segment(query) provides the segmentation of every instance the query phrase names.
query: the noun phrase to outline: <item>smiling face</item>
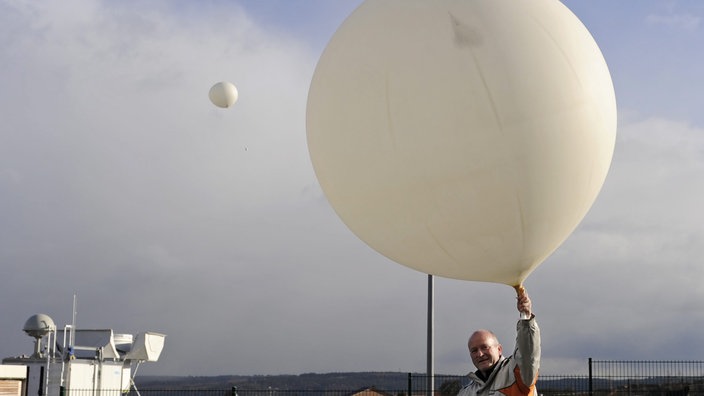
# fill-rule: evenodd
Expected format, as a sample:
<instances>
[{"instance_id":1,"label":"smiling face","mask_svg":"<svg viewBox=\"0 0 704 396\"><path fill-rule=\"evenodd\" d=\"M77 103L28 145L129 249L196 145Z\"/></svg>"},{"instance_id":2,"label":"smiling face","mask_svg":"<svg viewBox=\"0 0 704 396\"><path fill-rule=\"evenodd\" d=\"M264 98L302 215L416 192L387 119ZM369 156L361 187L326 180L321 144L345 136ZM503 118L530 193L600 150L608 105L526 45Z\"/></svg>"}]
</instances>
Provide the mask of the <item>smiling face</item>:
<instances>
[{"instance_id":1,"label":"smiling face","mask_svg":"<svg viewBox=\"0 0 704 396\"><path fill-rule=\"evenodd\" d=\"M486 330L478 330L472 334L469 340L468 345L469 350L472 361L477 369L485 373L489 372L499 360L502 354L502 348L494 334Z\"/></svg>"}]
</instances>

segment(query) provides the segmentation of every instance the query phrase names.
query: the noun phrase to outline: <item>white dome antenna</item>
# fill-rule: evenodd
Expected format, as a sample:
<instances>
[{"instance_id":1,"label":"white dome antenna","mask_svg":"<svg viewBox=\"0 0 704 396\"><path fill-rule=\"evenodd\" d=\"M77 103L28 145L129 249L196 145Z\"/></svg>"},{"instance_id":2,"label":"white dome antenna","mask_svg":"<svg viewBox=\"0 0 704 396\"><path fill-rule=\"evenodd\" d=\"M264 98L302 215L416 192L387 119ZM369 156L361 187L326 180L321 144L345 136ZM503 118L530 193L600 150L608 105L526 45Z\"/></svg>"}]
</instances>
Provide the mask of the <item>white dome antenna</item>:
<instances>
[{"instance_id":1,"label":"white dome antenna","mask_svg":"<svg viewBox=\"0 0 704 396\"><path fill-rule=\"evenodd\" d=\"M33 357L41 357L41 344L40 342L43 337L51 333L56 331L56 326L53 320L47 314L35 314L28 319L23 327L23 331L35 339L35 348Z\"/></svg>"}]
</instances>

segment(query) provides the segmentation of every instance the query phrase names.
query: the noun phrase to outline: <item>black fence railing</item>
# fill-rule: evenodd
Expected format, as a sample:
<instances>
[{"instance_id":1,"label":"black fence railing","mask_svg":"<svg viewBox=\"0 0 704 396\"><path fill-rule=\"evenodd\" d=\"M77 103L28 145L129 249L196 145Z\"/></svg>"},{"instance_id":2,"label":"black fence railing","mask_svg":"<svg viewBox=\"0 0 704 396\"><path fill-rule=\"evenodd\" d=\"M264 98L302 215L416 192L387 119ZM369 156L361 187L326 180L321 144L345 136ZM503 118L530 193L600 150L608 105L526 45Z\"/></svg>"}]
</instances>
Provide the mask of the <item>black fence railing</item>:
<instances>
[{"instance_id":1,"label":"black fence railing","mask_svg":"<svg viewBox=\"0 0 704 396\"><path fill-rule=\"evenodd\" d=\"M589 377L585 375L540 375L536 385L540 395L547 396L588 395L589 387ZM455 396L462 387L468 383L468 376L436 376L434 381L435 389L434 396ZM427 376L423 375L413 375L415 387L410 388L414 391L407 393L411 395L423 395L428 393L427 388L423 385L427 380Z\"/></svg>"},{"instance_id":2,"label":"black fence railing","mask_svg":"<svg viewBox=\"0 0 704 396\"><path fill-rule=\"evenodd\" d=\"M589 358L589 395L594 396L617 396L621 395L632 396L704 396L704 361L606 361L594 360Z\"/></svg>"},{"instance_id":3,"label":"black fence railing","mask_svg":"<svg viewBox=\"0 0 704 396\"><path fill-rule=\"evenodd\" d=\"M549 396L704 396L704 361L618 361L594 360L590 358L588 362L588 375L540 375L536 387L540 395ZM435 376L435 395L444 396L454 396L456 387L466 385L467 377ZM422 394L427 387L427 375L415 375L412 381L409 380L409 389L415 390L412 394Z\"/></svg>"},{"instance_id":4,"label":"black fence railing","mask_svg":"<svg viewBox=\"0 0 704 396\"><path fill-rule=\"evenodd\" d=\"M588 375L540 375L537 384L538 393L543 396L704 396L704 361L606 361L594 360L590 358L588 362ZM435 375L430 382L428 375L408 373L407 384L399 385L397 389L380 389L370 387L354 390L327 389L321 390L259 389L239 389L235 387L224 389L189 389L182 387L171 389L132 389L128 392L116 391L73 390L64 392L63 396L236 396L427 396L454 396L468 381L467 376ZM432 383L433 391L429 390Z\"/></svg>"},{"instance_id":5,"label":"black fence railing","mask_svg":"<svg viewBox=\"0 0 704 396\"><path fill-rule=\"evenodd\" d=\"M540 375L536 385L539 394L546 396L576 396L589 395L589 377L584 375Z\"/></svg>"},{"instance_id":6,"label":"black fence railing","mask_svg":"<svg viewBox=\"0 0 704 396\"><path fill-rule=\"evenodd\" d=\"M119 390L103 390L99 391L88 389L68 390L61 394L64 396L407 396L407 390L383 390L371 388L367 389L352 391L348 390L295 390L279 389L272 391L267 389L257 390L248 389L240 391L235 388L229 389L182 389L132 389L127 392Z\"/></svg>"}]
</instances>

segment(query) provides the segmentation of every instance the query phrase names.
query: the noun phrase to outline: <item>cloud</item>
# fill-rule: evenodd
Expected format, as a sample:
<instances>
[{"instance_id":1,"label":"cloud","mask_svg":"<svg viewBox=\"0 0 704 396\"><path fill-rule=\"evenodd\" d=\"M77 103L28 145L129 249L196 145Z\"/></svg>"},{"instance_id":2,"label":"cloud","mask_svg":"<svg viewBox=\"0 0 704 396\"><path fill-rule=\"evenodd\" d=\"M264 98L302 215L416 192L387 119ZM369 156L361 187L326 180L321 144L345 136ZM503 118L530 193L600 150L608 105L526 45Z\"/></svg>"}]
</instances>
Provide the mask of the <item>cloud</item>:
<instances>
[{"instance_id":1,"label":"cloud","mask_svg":"<svg viewBox=\"0 0 704 396\"><path fill-rule=\"evenodd\" d=\"M699 225L704 219L697 208L704 194L704 130L679 122L657 118L650 118L622 124L619 129L613 164L601 195L583 223L570 238L534 275L542 293L561 297L562 301L552 299L546 308L552 317L542 320L550 335L545 338L545 357L587 356L606 359L656 359L663 356L673 359L693 359L692 344L698 345L684 328L701 325L703 310L694 303L704 297L704 289L698 284L704 271L697 263L703 252L704 233Z\"/></svg>"},{"instance_id":2,"label":"cloud","mask_svg":"<svg viewBox=\"0 0 704 396\"><path fill-rule=\"evenodd\" d=\"M687 31L693 32L698 30L700 26L702 17L690 14L673 14L667 15L649 14L645 20L647 24L656 26L659 25L680 29Z\"/></svg>"},{"instance_id":3,"label":"cloud","mask_svg":"<svg viewBox=\"0 0 704 396\"><path fill-rule=\"evenodd\" d=\"M70 313L71 294L78 293L81 322L102 327L127 325L131 331L160 330L171 334L173 351L178 351L179 333L172 326L182 326L184 338L200 329L201 323L180 323L195 310L203 314L222 311L232 287L266 289L264 279L274 275L285 261L286 250L297 246L281 233L280 221L313 197L305 194L315 182L305 146L304 108L314 57L306 46L283 36L270 35L254 26L242 10L232 7L229 13L207 8L199 14L175 14L161 2L146 8L137 4L107 4L79 0L58 9L48 3L4 5L3 40L3 120L0 174L3 225L0 257L13 275L1 281L6 296L22 295L29 285L42 290L35 303L6 307L3 334L18 333L23 320L36 309L53 313L58 324ZM241 96L237 106L224 112L208 103L208 88L223 78L237 83ZM3 355L22 353L9 345L23 345L19 342L2 346ZM242 302L241 309L256 312L257 301ZM220 345L228 330L220 338L208 341ZM194 22L190 17L208 19L208 23Z\"/></svg>"},{"instance_id":4,"label":"cloud","mask_svg":"<svg viewBox=\"0 0 704 396\"><path fill-rule=\"evenodd\" d=\"M341 223L322 195L310 165L305 139L305 107L308 86L319 52L284 29L264 30L235 3L135 2L110 3L75 0L67 2L0 3L0 199L0 261L3 265L2 289L0 357L27 353L33 345L20 327L32 313L49 313L58 325L70 322L73 293L78 295L78 326L114 328L117 332L159 331L168 334L161 361L140 368L140 373L181 375L256 374L375 370L424 371L427 276L392 262L368 248ZM570 361L576 371L585 358L690 358L704 346L696 331L702 326L701 302L702 212L698 210L704 192L702 127L634 109L620 123L613 165L600 197L579 228L527 281L544 334L544 373L560 373ZM493 328L509 351L513 343L515 315L514 291L508 286L436 278L436 372L467 373L471 365L465 346L471 329ZM207 99L208 88L221 79L237 84L241 98L231 110L216 109ZM615 63L616 75L647 81L632 64ZM628 104L627 91L618 94Z\"/></svg>"}]
</instances>

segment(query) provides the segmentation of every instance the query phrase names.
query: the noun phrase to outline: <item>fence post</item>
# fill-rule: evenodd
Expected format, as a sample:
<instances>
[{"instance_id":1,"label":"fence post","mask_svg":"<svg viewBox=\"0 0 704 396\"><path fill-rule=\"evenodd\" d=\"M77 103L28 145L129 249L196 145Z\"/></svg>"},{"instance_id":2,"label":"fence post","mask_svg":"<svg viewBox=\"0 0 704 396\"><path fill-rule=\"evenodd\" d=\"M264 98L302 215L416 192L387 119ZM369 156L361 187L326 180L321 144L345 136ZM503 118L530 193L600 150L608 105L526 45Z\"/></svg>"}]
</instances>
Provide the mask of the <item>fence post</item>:
<instances>
[{"instance_id":1,"label":"fence post","mask_svg":"<svg viewBox=\"0 0 704 396\"><path fill-rule=\"evenodd\" d=\"M592 370L592 357L588 358L588 373L589 377L588 382L588 392L589 396L593 396L593 386L592 377L593 379Z\"/></svg>"},{"instance_id":2,"label":"fence post","mask_svg":"<svg viewBox=\"0 0 704 396\"><path fill-rule=\"evenodd\" d=\"M237 393L237 387L233 386L231 389L231 396L238 396Z\"/></svg>"},{"instance_id":3,"label":"fence post","mask_svg":"<svg viewBox=\"0 0 704 396\"><path fill-rule=\"evenodd\" d=\"M412 394L412 373L409 372L408 375L408 396L411 396Z\"/></svg>"}]
</instances>

